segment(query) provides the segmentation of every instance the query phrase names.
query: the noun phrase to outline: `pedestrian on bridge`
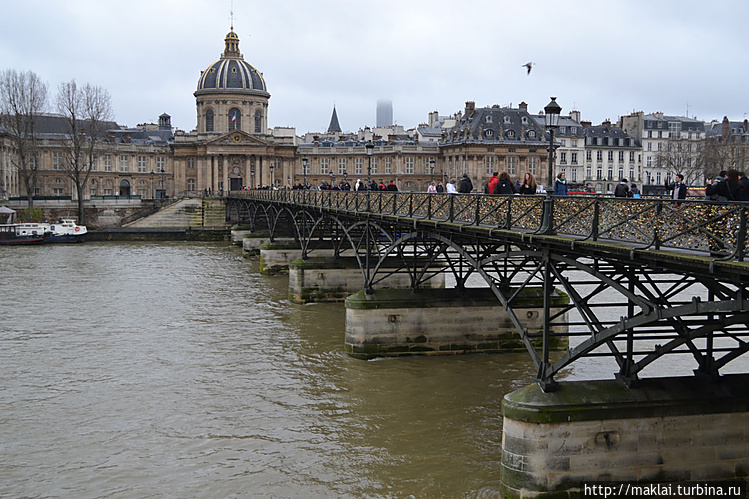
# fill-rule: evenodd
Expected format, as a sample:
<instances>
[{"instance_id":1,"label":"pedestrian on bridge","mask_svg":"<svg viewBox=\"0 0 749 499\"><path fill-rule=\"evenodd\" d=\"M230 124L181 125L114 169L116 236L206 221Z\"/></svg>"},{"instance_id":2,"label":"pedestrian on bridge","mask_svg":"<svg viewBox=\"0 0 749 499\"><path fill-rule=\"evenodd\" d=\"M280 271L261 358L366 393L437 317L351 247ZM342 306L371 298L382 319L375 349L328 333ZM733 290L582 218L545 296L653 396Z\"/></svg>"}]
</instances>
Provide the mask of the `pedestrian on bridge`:
<instances>
[{"instance_id":1,"label":"pedestrian on bridge","mask_svg":"<svg viewBox=\"0 0 749 499\"><path fill-rule=\"evenodd\" d=\"M553 195L558 196L568 196L568 187L566 183L565 173L562 172L558 174L557 178L554 184L553 191Z\"/></svg>"},{"instance_id":2,"label":"pedestrian on bridge","mask_svg":"<svg viewBox=\"0 0 749 499\"><path fill-rule=\"evenodd\" d=\"M621 179L620 183L616 187L614 192L614 196L623 198L632 197L633 194L627 184L627 179Z\"/></svg>"},{"instance_id":3,"label":"pedestrian on bridge","mask_svg":"<svg viewBox=\"0 0 749 499\"><path fill-rule=\"evenodd\" d=\"M516 193L516 191L514 183L507 172L502 172L500 175L494 191L493 193L497 195L512 195Z\"/></svg>"},{"instance_id":4,"label":"pedestrian on bridge","mask_svg":"<svg viewBox=\"0 0 749 499\"><path fill-rule=\"evenodd\" d=\"M666 189L672 192L671 196L676 202L677 206L681 204L684 199L686 199L687 191L687 187L683 180L683 174L676 174L676 181L670 184L668 178L666 179L665 184Z\"/></svg>"},{"instance_id":5,"label":"pedestrian on bridge","mask_svg":"<svg viewBox=\"0 0 749 499\"><path fill-rule=\"evenodd\" d=\"M458 190L459 193L470 193L473 189L473 185L470 179L466 173L464 173L459 187Z\"/></svg>"},{"instance_id":6,"label":"pedestrian on bridge","mask_svg":"<svg viewBox=\"0 0 749 499\"><path fill-rule=\"evenodd\" d=\"M446 187L446 192L449 194L456 194L458 191L455 186L456 181L455 179L451 179L447 182Z\"/></svg>"},{"instance_id":7,"label":"pedestrian on bridge","mask_svg":"<svg viewBox=\"0 0 749 499\"><path fill-rule=\"evenodd\" d=\"M537 192L538 186L535 178L532 173L528 172L524 175L523 183L520 186L518 192L525 195L535 195Z\"/></svg>"},{"instance_id":8,"label":"pedestrian on bridge","mask_svg":"<svg viewBox=\"0 0 749 499\"><path fill-rule=\"evenodd\" d=\"M499 179L498 176L498 172L493 172L492 176L489 180L487 186L487 191L489 194L493 194L495 190L495 187Z\"/></svg>"}]
</instances>

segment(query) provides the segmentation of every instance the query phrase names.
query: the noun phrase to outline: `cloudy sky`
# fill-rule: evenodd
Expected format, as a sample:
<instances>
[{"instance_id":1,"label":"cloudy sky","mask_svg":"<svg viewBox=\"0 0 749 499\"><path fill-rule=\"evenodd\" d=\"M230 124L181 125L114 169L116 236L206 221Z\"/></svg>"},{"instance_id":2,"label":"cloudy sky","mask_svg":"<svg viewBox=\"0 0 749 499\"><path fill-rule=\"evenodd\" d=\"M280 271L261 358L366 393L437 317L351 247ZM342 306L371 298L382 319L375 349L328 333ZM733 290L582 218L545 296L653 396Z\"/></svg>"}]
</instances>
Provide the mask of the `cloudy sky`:
<instances>
[{"instance_id":1,"label":"cloudy sky","mask_svg":"<svg viewBox=\"0 0 749 499\"><path fill-rule=\"evenodd\" d=\"M594 124L639 110L710 119L743 120L749 114L749 67L746 63L746 36L749 2L741 0L711 2L684 0L570 0L563 2L532 0L381 0L377 2L313 0L233 0L234 25L245 59L263 73L270 93L269 126L295 127L298 133L326 130L334 104L344 132L374 125L377 99L393 100L395 122L410 129L427 120L427 113L454 114L470 99L480 107L496 104L515 107L524 100L532 113L541 110L555 95L565 114L574 108ZM220 57L230 25L231 0L130 0L117 2L97 0L38 0L31 2L2 0L0 23L0 69L32 70L48 83L53 101L59 84L72 79L105 87L111 95L116 121L124 126L156 121L163 111L171 115L174 127L190 131L196 126L194 95L199 74ZM529 76L522 65L530 60L535 63Z\"/></svg>"}]
</instances>

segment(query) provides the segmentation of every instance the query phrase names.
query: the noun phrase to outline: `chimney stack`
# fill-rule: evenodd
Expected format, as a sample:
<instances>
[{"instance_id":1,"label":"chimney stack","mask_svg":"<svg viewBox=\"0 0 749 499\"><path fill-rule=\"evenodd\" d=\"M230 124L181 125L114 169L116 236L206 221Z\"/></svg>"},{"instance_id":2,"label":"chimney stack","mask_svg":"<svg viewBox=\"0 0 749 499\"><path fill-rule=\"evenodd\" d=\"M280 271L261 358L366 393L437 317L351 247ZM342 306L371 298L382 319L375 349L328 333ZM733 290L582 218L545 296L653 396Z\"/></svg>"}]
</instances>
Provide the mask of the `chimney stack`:
<instances>
[{"instance_id":1,"label":"chimney stack","mask_svg":"<svg viewBox=\"0 0 749 499\"><path fill-rule=\"evenodd\" d=\"M470 118L471 116L475 110L475 101L467 101L465 105L465 115L466 119Z\"/></svg>"}]
</instances>

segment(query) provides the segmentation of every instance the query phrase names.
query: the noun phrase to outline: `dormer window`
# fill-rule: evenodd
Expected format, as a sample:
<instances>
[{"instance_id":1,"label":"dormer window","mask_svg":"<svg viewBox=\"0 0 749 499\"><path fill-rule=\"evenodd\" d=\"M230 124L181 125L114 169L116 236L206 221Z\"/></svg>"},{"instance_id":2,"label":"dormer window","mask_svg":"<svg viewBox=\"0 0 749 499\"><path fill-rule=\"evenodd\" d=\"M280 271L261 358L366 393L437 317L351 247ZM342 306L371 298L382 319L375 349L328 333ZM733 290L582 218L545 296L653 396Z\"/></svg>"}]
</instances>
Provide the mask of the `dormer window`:
<instances>
[{"instance_id":1,"label":"dormer window","mask_svg":"<svg viewBox=\"0 0 749 499\"><path fill-rule=\"evenodd\" d=\"M506 124L510 124L511 122L510 118L509 116L505 116L504 119L504 123Z\"/></svg>"},{"instance_id":2,"label":"dormer window","mask_svg":"<svg viewBox=\"0 0 749 499\"><path fill-rule=\"evenodd\" d=\"M491 115L487 115L485 119L486 123L492 123L492 117Z\"/></svg>"},{"instance_id":3,"label":"dormer window","mask_svg":"<svg viewBox=\"0 0 749 499\"><path fill-rule=\"evenodd\" d=\"M494 134L494 131L490 129L487 130L486 129L484 133L486 138L492 138Z\"/></svg>"},{"instance_id":4,"label":"dormer window","mask_svg":"<svg viewBox=\"0 0 749 499\"><path fill-rule=\"evenodd\" d=\"M521 123L524 124L528 124L528 120L527 117L523 116L521 119Z\"/></svg>"},{"instance_id":5,"label":"dormer window","mask_svg":"<svg viewBox=\"0 0 749 499\"><path fill-rule=\"evenodd\" d=\"M514 130L508 130L506 133L506 137L509 139L513 139L515 138L515 134Z\"/></svg>"},{"instance_id":6,"label":"dormer window","mask_svg":"<svg viewBox=\"0 0 749 499\"><path fill-rule=\"evenodd\" d=\"M535 138L536 136L536 132L534 130L530 130L528 133L528 137L531 138Z\"/></svg>"}]
</instances>

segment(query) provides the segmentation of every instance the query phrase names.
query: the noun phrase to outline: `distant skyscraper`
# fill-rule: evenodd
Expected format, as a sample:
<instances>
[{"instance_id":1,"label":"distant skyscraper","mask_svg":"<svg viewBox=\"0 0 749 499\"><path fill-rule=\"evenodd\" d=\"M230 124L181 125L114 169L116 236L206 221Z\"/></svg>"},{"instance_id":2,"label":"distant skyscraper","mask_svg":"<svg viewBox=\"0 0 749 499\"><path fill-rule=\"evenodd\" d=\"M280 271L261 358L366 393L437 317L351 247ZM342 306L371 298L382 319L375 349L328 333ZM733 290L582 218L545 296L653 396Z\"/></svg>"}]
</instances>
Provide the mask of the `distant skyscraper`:
<instances>
[{"instance_id":1,"label":"distant skyscraper","mask_svg":"<svg viewBox=\"0 0 749 499\"><path fill-rule=\"evenodd\" d=\"M393 110L392 101L388 100L380 100L377 102L376 117L376 127L387 127L393 125Z\"/></svg>"}]
</instances>

